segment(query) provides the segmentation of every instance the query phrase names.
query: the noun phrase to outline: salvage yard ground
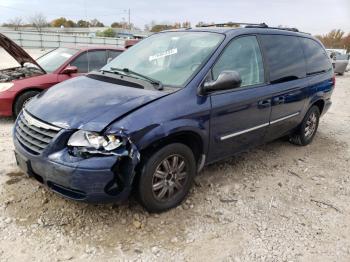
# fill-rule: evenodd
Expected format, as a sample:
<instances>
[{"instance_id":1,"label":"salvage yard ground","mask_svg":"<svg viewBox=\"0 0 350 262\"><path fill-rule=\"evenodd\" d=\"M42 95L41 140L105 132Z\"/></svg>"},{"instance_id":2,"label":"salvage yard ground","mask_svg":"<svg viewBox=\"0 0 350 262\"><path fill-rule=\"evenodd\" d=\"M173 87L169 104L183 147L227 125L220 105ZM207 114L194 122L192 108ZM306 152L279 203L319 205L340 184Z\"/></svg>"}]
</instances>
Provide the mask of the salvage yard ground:
<instances>
[{"instance_id":1,"label":"salvage yard ground","mask_svg":"<svg viewBox=\"0 0 350 262\"><path fill-rule=\"evenodd\" d=\"M333 105L328 113L321 119L319 131L311 145L304 147L297 147L281 139L205 168L197 177L195 185L186 202L176 209L157 215L147 213L132 199L123 205L92 205L66 200L48 191L34 180L28 178L17 169L14 158L11 134L13 120L0 117L0 261L115 261L136 260L151 261L157 259L163 261L295 261L350 261L350 102L350 73L338 77L333 97Z\"/></svg>"}]
</instances>

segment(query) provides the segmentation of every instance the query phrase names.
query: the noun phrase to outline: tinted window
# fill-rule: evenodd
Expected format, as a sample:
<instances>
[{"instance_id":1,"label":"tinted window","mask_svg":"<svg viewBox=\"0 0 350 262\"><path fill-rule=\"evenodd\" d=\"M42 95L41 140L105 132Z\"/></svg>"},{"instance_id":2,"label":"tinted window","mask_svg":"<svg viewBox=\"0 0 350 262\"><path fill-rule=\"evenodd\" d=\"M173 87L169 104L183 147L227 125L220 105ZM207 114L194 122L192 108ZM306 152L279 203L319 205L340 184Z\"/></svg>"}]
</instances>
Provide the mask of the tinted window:
<instances>
[{"instance_id":1,"label":"tinted window","mask_svg":"<svg viewBox=\"0 0 350 262\"><path fill-rule=\"evenodd\" d=\"M331 69L332 67L331 62L325 50L320 44L315 41L311 39L305 38L300 38L304 51L307 62L307 73L308 75L327 71Z\"/></svg>"},{"instance_id":2,"label":"tinted window","mask_svg":"<svg viewBox=\"0 0 350 262\"><path fill-rule=\"evenodd\" d=\"M271 83L276 83L294 80L297 79L302 78L306 76L306 64L301 44L298 38L293 36L277 35L261 35L262 41L267 58L267 62L269 66L270 74L270 79Z\"/></svg>"},{"instance_id":3,"label":"tinted window","mask_svg":"<svg viewBox=\"0 0 350 262\"><path fill-rule=\"evenodd\" d=\"M110 62L111 61L119 55L121 54L121 51L108 50L107 61L108 62Z\"/></svg>"},{"instance_id":4,"label":"tinted window","mask_svg":"<svg viewBox=\"0 0 350 262\"><path fill-rule=\"evenodd\" d=\"M258 84L264 82L264 72L261 54L257 40L255 36L248 36L244 37L241 37L232 41L225 49L221 56L213 68L213 77L215 81L221 72L227 70L233 70L237 71L240 75L242 79L242 86L246 86Z\"/></svg>"},{"instance_id":5,"label":"tinted window","mask_svg":"<svg viewBox=\"0 0 350 262\"><path fill-rule=\"evenodd\" d=\"M70 64L73 66L77 66L78 68L78 72L81 73L86 73L91 71L100 69L102 67L106 64L106 51L102 50L103 51L92 51L86 52L81 55Z\"/></svg>"},{"instance_id":6,"label":"tinted window","mask_svg":"<svg viewBox=\"0 0 350 262\"><path fill-rule=\"evenodd\" d=\"M88 52L89 71L98 70L104 66L105 65L106 65L107 58L106 57L106 51L104 50L100 51L94 51Z\"/></svg>"},{"instance_id":7,"label":"tinted window","mask_svg":"<svg viewBox=\"0 0 350 262\"><path fill-rule=\"evenodd\" d=\"M87 53L85 52L76 58L71 64L72 66L76 66L78 68L78 72L81 73L87 73L88 71L88 64Z\"/></svg>"}]
</instances>

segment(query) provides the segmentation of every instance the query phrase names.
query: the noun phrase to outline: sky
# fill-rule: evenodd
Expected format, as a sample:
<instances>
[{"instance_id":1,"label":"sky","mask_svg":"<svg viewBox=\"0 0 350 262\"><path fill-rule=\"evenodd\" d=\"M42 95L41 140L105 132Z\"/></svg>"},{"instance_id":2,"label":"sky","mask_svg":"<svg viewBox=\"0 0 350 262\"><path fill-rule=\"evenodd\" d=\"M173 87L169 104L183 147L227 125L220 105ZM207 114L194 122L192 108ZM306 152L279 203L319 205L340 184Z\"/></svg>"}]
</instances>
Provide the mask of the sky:
<instances>
[{"instance_id":1,"label":"sky","mask_svg":"<svg viewBox=\"0 0 350 262\"><path fill-rule=\"evenodd\" d=\"M282 26L295 27L302 31L314 34L324 34L333 29L340 29L350 33L350 0L234 0L177 0L173 1L159 0L138 1L132 0L125 1L107 0L6 0L0 0L0 23L6 22L15 17L21 17L25 20L37 13L43 13L49 21L62 16L76 21L80 19L89 20L96 18L107 25L115 21L128 20L127 9L131 10L131 22L141 28L153 21L160 23L169 23L189 21L194 25L200 21L221 23L230 21L237 22L248 22L257 23L264 22L271 26Z\"/></svg>"}]
</instances>

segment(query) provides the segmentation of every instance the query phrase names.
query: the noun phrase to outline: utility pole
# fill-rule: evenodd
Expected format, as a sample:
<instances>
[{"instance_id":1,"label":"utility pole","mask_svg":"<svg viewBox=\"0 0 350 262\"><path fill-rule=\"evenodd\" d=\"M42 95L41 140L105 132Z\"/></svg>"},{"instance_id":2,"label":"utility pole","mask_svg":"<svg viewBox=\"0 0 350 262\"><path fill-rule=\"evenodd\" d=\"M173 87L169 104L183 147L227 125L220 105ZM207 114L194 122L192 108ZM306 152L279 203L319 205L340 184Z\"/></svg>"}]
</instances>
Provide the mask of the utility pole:
<instances>
[{"instance_id":1,"label":"utility pole","mask_svg":"<svg viewBox=\"0 0 350 262\"><path fill-rule=\"evenodd\" d=\"M128 12L128 22L129 28L131 31L131 12L129 7Z\"/></svg>"}]
</instances>

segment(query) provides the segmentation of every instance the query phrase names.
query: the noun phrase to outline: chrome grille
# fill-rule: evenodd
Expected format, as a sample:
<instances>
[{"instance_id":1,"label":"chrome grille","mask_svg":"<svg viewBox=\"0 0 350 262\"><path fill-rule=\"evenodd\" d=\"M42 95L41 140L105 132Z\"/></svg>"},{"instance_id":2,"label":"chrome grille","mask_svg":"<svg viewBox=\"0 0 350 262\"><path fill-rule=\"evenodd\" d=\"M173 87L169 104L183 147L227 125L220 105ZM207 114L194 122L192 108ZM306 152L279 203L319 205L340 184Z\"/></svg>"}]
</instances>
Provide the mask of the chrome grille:
<instances>
[{"instance_id":1,"label":"chrome grille","mask_svg":"<svg viewBox=\"0 0 350 262\"><path fill-rule=\"evenodd\" d=\"M57 134L60 130L60 128L47 124L31 116L24 110L19 117L17 124L15 128L15 135L19 142L24 146L31 151L36 154L40 154Z\"/></svg>"}]
</instances>

